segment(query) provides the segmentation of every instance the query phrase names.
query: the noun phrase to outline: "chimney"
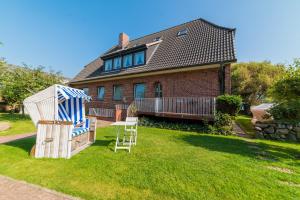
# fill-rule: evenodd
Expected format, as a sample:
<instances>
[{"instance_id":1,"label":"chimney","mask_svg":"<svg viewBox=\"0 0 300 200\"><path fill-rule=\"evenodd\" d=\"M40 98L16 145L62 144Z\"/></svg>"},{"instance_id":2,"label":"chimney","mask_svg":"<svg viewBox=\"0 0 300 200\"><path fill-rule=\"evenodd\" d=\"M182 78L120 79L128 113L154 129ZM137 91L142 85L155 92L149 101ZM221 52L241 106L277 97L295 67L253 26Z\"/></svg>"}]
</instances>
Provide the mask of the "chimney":
<instances>
[{"instance_id":1,"label":"chimney","mask_svg":"<svg viewBox=\"0 0 300 200\"><path fill-rule=\"evenodd\" d=\"M129 36L126 34L122 32L122 33L119 34L119 45L122 49L128 45L129 41Z\"/></svg>"}]
</instances>

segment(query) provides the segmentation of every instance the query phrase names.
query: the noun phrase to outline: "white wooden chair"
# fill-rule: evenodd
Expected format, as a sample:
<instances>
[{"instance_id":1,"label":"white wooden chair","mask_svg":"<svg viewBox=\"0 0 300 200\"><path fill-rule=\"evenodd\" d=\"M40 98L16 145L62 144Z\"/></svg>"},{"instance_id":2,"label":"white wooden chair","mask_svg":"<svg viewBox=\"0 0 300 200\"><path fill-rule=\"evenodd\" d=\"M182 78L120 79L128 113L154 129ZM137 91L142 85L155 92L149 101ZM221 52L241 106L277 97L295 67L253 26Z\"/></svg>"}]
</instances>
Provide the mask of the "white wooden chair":
<instances>
[{"instance_id":1,"label":"white wooden chair","mask_svg":"<svg viewBox=\"0 0 300 200\"><path fill-rule=\"evenodd\" d=\"M126 138L124 137L129 136L130 139L132 138L132 144L135 145L136 145L137 141L137 131L138 121L138 117L126 117L126 122L134 122L135 125L131 125L125 124L125 132L123 140L124 143L126 139ZM129 132L129 135L128 134Z\"/></svg>"}]
</instances>

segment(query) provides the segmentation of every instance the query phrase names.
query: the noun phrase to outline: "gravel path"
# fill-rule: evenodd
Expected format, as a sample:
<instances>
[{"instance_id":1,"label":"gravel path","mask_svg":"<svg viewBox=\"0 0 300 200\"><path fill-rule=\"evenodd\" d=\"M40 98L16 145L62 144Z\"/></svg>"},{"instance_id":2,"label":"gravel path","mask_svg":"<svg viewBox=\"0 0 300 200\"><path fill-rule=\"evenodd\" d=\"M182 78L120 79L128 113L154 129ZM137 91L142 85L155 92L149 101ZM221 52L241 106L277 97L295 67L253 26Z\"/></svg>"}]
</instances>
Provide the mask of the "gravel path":
<instances>
[{"instance_id":1,"label":"gravel path","mask_svg":"<svg viewBox=\"0 0 300 200\"><path fill-rule=\"evenodd\" d=\"M21 181L15 180L11 178L3 176L0 175L0 200L76 200L74 199L80 200L77 198L72 197L68 195L67 195L38 186Z\"/></svg>"},{"instance_id":2,"label":"gravel path","mask_svg":"<svg viewBox=\"0 0 300 200\"><path fill-rule=\"evenodd\" d=\"M12 141L21 139L35 136L37 134L35 133L26 133L24 134L13 135L5 136L0 136L0 144L7 143Z\"/></svg>"}]
</instances>

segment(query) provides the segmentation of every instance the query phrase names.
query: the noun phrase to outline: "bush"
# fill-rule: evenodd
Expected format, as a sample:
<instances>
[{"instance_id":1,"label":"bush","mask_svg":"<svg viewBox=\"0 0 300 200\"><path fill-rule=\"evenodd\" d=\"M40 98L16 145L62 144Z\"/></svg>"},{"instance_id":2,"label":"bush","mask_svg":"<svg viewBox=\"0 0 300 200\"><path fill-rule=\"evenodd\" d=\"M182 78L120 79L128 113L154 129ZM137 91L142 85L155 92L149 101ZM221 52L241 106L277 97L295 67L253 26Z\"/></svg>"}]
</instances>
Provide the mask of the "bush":
<instances>
[{"instance_id":1,"label":"bush","mask_svg":"<svg viewBox=\"0 0 300 200\"><path fill-rule=\"evenodd\" d=\"M282 121L296 122L300 122L300 59L294 61L294 64L288 67L287 74L280 80L275 83L273 87L269 90L270 95L276 104L268 112L272 115L275 120Z\"/></svg>"},{"instance_id":2,"label":"bush","mask_svg":"<svg viewBox=\"0 0 300 200\"><path fill-rule=\"evenodd\" d=\"M133 104L132 104L128 107L127 112L127 116L130 117L137 117L137 109L135 105Z\"/></svg>"},{"instance_id":3,"label":"bush","mask_svg":"<svg viewBox=\"0 0 300 200\"><path fill-rule=\"evenodd\" d=\"M181 120L180 122L173 120L167 119L167 118L147 117L142 117L139 121L139 125L143 126L159 128L165 129L176 130L190 131L199 132L203 132L207 131L207 124L205 123L198 122L186 120Z\"/></svg>"},{"instance_id":4,"label":"bush","mask_svg":"<svg viewBox=\"0 0 300 200\"><path fill-rule=\"evenodd\" d=\"M217 107L216 107L218 112L219 112L231 115L232 116L234 116L239 112L242 105L242 99L240 96L234 95L220 95L222 96L218 96L216 100Z\"/></svg>"},{"instance_id":5,"label":"bush","mask_svg":"<svg viewBox=\"0 0 300 200\"><path fill-rule=\"evenodd\" d=\"M215 119L214 124L213 126L208 126L208 131L209 133L225 135L231 135L233 133L232 128L233 123L232 122L232 117L228 114L219 112L215 115Z\"/></svg>"},{"instance_id":6,"label":"bush","mask_svg":"<svg viewBox=\"0 0 300 200\"><path fill-rule=\"evenodd\" d=\"M274 119L275 120L280 121L299 122L300 122L300 102L299 100L297 101L290 101L277 104L267 111L272 115Z\"/></svg>"},{"instance_id":7,"label":"bush","mask_svg":"<svg viewBox=\"0 0 300 200\"><path fill-rule=\"evenodd\" d=\"M228 114L221 113L217 113L215 117L215 120L213 125L210 124L206 121L201 122L199 121L184 120L180 120L180 122L173 119L153 117L142 117L139 121L139 125L142 126L159 128L166 129L174 130L191 131L201 133L206 133L222 135L228 135L232 134L232 117Z\"/></svg>"}]
</instances>

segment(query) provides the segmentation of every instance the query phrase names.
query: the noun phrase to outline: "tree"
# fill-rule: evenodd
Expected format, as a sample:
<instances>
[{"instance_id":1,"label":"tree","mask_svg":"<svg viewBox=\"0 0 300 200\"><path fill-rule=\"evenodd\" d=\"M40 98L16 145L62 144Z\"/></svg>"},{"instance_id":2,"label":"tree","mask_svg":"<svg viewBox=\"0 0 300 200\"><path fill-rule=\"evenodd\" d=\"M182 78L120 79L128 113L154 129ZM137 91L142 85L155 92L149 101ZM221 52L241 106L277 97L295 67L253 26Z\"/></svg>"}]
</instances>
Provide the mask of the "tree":
<instances>
[{"instance_id":1,"label":"tree","mask_svg":"<svg viewBox=\"0 0 300 200\"><path fill-rule=\"evenodd\" d=\"M258 62L240 63L233 65L232 70L232 93L236 95L240 95L243 99L244 102L250 105L260 104L267 96L267 90L278 80L285 74L286 70L284 66L280 64L274 65L269 62L265 61L263 62Z\"/></svg>"},{"instance_id":2,"label":"tree","mask_svg":"<svg viewBox=\"0 0 300 200\"><path fill-rule=\"evenodd\" d=\"M295 59L293 64L287 67L287 71L283 78L277 81L269 91L269 95L271 96L273 100L276 104L269 111L273 118L277 120L286 120L300 122L300 59Z\"/></svg>"},{"instance_id":3,"label":"tree","mask_svg":"<svg viewBox=\"0 0 300 200\"><path fill-rule=\"evenodd\" d=\"M7 103L14 108L22 108L23 114L24 112L22 104L23 100L29 96L54 84L62 83L63 78L60 73L51 71L52 72L44 72L44 68L42 67L31 68L31 67L26 66L24 67L12 67L8 68L5 72L0 78L0 83L1 88L0 88L2 96Z\"/></svg>"}]
</instances>

